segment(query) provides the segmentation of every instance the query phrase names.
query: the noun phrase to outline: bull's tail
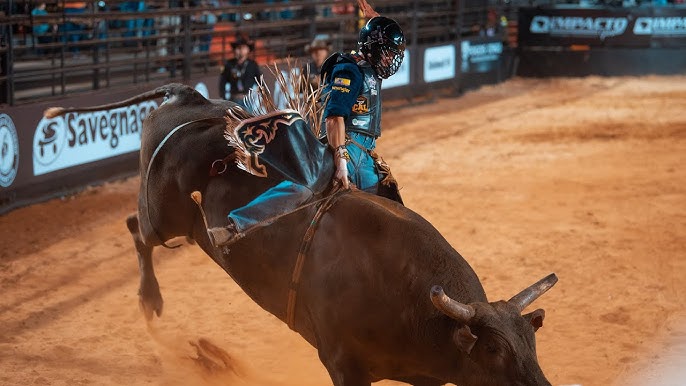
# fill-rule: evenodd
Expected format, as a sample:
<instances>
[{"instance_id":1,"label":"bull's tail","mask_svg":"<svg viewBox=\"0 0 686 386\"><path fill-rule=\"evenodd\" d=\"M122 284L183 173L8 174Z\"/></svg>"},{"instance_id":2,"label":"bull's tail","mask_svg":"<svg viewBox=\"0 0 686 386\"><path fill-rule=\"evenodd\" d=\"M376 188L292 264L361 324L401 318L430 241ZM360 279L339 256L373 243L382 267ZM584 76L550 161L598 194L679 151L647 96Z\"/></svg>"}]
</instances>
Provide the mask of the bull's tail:
<instances>
[{"instance_id":1,"label":"bull's tail","mask_svg":"<svg viewBox=\"0 0 686 386\"><path fill-rule=\"evenodd\" d=\"M45 110L44 117L48 119L74 112L83 112L100 111L123 107L158 98L165 96L173 87L173 84L169 84L135 96L122 101L112 103L103 105L86 107L51 107Z\"/></svg>"}]
</instances>

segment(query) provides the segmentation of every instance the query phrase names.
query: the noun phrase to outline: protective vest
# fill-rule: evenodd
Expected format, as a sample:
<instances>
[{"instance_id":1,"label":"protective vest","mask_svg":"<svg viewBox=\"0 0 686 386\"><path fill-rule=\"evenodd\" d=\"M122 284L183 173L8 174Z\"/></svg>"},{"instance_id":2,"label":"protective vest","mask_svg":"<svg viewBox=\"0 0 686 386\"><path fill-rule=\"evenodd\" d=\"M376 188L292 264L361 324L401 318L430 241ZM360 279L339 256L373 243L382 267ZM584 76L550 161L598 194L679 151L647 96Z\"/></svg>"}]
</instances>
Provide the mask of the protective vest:
<instances>
[{"instance_id":1,"label":"protective vest","mask_svg":"<svg viewBox=\"0 0 686 386\"><path fill-rule=\"evenodd\" d=\"M381 86L381 80L377 76L370 64L363 60L358 62L352 55L337 53L328 58L322 67L322 74L329 74L334 65L345 61L355 63L358 67L363 76L363 83L355 103L352 108L351 112L345 121L346 131L361 133L375 137L381 136L381 100L380 96ZM327 82L331 82L327 75Z\"/></svg>"}]
</instances>

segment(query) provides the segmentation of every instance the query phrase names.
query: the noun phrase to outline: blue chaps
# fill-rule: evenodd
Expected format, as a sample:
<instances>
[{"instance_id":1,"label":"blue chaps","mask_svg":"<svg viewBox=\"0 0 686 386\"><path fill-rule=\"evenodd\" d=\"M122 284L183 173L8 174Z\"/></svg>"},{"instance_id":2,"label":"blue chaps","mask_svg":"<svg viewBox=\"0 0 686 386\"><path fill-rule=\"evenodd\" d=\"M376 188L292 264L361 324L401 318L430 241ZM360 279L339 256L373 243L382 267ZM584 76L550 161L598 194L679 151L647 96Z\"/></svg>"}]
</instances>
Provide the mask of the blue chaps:
<instances>
[{"instance_id":1,"label":"blue chaps","mask_svg":"<svg viewBox=\"0 0 686 386\"><path fill-rule=\"evenodd\" d=\"M308 187L288 180L285 180L261 194L246 205L231 211L228 215L229 219L233 221L238 231L243 232L256 225L268 225L279 217L296 209L307 202L314 196L314 192ZM379 175L374 161L368 153L355 144L350 143L346 146L351 159L347 164L350 180L359 189L375 194L377 193L379 181ZM371 150L375 148L375 138L357 133L349 133L349 137L362 146Z\"/></svg>"},{"instance_id":2,"label":"blue chaps","mask_svg":"<svg viewBox=\"0 0 686 386\"><path fill-rule=\"evenodd\" d=\"M354 185L359 189L375 194L377 193L379 181L379 174L373 158L364 150L354 143L350 143L346 146L351 160L347 163L349 178ZM374 137L365 135L360 133L351 132L347 135L358 144L367 149L374 150L376 145L376 140Z\"/></svg>"}]
</instances>

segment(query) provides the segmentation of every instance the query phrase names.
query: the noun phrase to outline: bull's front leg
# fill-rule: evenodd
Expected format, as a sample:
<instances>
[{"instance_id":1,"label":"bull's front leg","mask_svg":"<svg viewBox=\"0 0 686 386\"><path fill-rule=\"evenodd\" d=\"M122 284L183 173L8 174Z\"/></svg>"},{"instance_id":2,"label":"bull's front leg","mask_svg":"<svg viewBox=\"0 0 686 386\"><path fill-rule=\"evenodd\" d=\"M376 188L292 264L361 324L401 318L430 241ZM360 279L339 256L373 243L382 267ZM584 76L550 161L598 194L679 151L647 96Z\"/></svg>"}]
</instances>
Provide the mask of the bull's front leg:
<instances>
[{"instance_id":1,"label":"bull's front leg","mask_svg":"<svg viewBox=\"0 0 686 386\"><path fill-rule=\"evenodd\" d=\"M152 253L153 247L146 244L142 238L139 228L139 221L136 213L127 216L126 223L128 228L133 238L138 258L140 275L141 275L139 291L139 305L147 320L153 319L153 312L160 318L163 307L163 301L154 271L152 259Z\"/></svg>"}]
</instances>

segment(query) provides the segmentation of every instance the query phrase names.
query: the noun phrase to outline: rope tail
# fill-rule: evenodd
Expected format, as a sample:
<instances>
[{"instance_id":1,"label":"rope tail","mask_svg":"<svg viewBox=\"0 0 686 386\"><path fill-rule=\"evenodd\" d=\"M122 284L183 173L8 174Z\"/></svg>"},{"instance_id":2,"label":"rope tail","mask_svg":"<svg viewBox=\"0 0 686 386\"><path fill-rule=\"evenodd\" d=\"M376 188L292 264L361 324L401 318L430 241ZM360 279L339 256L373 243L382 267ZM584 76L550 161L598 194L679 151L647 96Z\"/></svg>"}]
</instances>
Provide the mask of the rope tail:
<instances>
[{"instance_id":1,"label":"rope tail","mask_svg":"<svg viewBox=\"0 0 686 386\"><path fill-rule=\"evenodd\" d=\"M122 101L103 105L86 107L51 107L45 110L44 117L48 119L74 112L90 112L95 111L110 110L115 108L124 107L146 101L163 97L169 90L169 86L162 86L154 90L143 93Z\"/></svg>"},{"instance_id":2,"label":"rope tail","mask_svg":"<svg viewBox=\"0 0 686 386\"><path fill-rule=\"evenodd\" d=\"M192 199L197 205L200 211L206 229L209 229L208 223L206 217L206 215L202 206L202 193L199 191L195 191L190 194Z\"/></svg>"}]
</instances>

